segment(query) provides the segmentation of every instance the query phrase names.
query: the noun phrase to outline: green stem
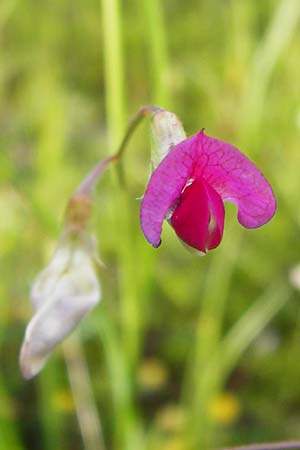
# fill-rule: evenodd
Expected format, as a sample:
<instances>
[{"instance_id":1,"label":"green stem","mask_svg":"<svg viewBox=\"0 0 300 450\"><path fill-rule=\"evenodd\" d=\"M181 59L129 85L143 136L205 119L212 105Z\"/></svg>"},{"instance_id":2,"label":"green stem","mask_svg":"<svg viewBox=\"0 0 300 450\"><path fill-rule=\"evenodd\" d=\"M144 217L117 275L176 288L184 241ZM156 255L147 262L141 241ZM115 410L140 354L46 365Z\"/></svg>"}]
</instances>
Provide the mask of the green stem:
<instances>
[{"instance_id":1,"label":"green stem","mask_svg":"<svg viewBox=\"0 0 300 450\"><path fill-rule=\"evenodd\" d=\"M221 338L224 316L233 274L240 248L241 234L236 236L234 243L226 240L218 252L213 255L207 275L205 289L203 293L200 313L196 325L195 347L192 352L184 387L191 406L191 428L197 442L201 448L212 445L212 424L210 423L207 411L207 405L211 399L217 395L219 388L220 382L218 370L215 370L208 379L205 377L207 366L212 354L216 352ZM228 260L224 267L224 259ZM203 388L205 384L205 396ZM189 388L192 384L193 389Z\"/></svg>"},{"instance_id":2,"label":"green stem","mask_svg":"<svg viewBox=\"0 0 300 450\"><path fill-rule=\"evenodd\" d=\"M119 142L124 128L125 118L124 68L121 40L120 11L120 0L102 0L102 14L103 34L104 46L103 44L105 77L106 99L106 108L108 127L110 133L109 140L113 147Z\"/></svg>"},{"instance_id":3,"label":"green stem","mask_svg":"<svg viewBox=\"0 0 300 450\"><path fill-rule=\"evenodd\" d=\"M65 358L71 386L76 408L77 416L85 450L104 450L105 448L102 432L100 419L95 402L91 386L91 381L80 340L76 333L70 336L63 346Z\"/></svg>"},{"instance_id":4,"label":"green stem","mask_svg":"<svg viewBox=\"0 0 300 450\"><path fill-rule=\"evenodd\" d=\"M148 105L140 108L129 123L126 130L125 134L115 154L109 157L100 160L89 172L77 188L73 196L79 195L83 195L90 196L95 185L99 178L105 170L109 165L110 163L119 161L121 162L123 154L130 139L133 133L139 124L146 115L155 113L163 110L160 108L152 105Z\"/></svg>"},{"instance_id":5,"label":"green stem","mask_svg":"<svg viewBox=\"0 0 300 450\"><path fill-rule=\"evenodd\" d=\"M127 366L133 371L136 363L139 345L140 315L139 298L135 284L136 260L135 262L134 237L129 233L132 229L130 209L128 205L129 199L126 192L117 184L116 180L112 180L112 190L115 194L111 212L111 222L112 232L116 238L116 246L118 253L118 287L120 298L120 333L118 337L117 348L121 355L119 361L122 373L126 373ZM106 106L107 122L109 133L109 145L115 149L124 131L125 103L125 94L124 69L121 39L121 31L120 0L102 0L103 44L105 75ZM118 384L111 382L111 387L114 399L113 423L114 431L115 448L130 449L140 448L139 443L134 443L134 437L137 433L137 423L124 413L119 420L118 404L122 404L123 409L131 412L135 417L133 382L132 377L128 377L128 396L124 398ZM121 146L121 155L129 138L125 137L125 145Z\"/></svg>"},{"instance_id":6,"label":"green stem","mask_svg":"<svg viewBox=\"0 0 300 450\"><path fill-rule=\"evenodd\" d=\"M150 70L152 78L152 89L154 101L162 104L165 106L169 106L170 98L168 86L168 77L169 73L168 64L168 58L167 45L166 32L163 17L163 12L162 7L163 3L158 0L143 0L146 26L146 31L148 34L147 44L149 45L150 57Z\"/></svg>"},{"instance_id":7,"label":"green stem","mask_svg":"<svg viewBox=\"0 0 300 450\"><path fill-rule=\"evenodd\" d=\"M242 108L240 116L239 139L242 143L249 141L249 137L253 137L258 134L257 132L263 112L270 80L278 61L286 49L293 35L299 19L300 13L300 4L299 0L281 0L277 5L264 38L260 41L253 58L252 64L249 69L249 73L242 102Z\"/></svg>"},{"instance_id":8,"label":"green stem","mask_svg":"<svg viewBox=\"0 0 300 450\"><path fill-rule=\"evenodd\" d=\"M114 420L117 425L114 429L113 446L114 450L143 450L141 438L141 430L138 416L134 405L131 378L131 371L129 370L128 363L125 352L120 344L120 335L115 324L111 318L105 306L103 304L101 312L98 317L98 322L97 330L100 336L100 339L103 344L105 361L111 386Z\"/></svg>"},{"instance_id":9,"label":"green stem","mask_svg":"<svg viewBox=\"0 0 300 450\"><path fill-rule=\"evenodd\" d=\"M157 106L151 105L148 105L141 107L138 111L133 117L129 123L127 129L119 147L116 153L116 158L121 158L124 152L126 146L132 134L138 125L145 116L149 114L155 114L156 112L163 111L163 109Z\"/></svg>"}]
</instances>

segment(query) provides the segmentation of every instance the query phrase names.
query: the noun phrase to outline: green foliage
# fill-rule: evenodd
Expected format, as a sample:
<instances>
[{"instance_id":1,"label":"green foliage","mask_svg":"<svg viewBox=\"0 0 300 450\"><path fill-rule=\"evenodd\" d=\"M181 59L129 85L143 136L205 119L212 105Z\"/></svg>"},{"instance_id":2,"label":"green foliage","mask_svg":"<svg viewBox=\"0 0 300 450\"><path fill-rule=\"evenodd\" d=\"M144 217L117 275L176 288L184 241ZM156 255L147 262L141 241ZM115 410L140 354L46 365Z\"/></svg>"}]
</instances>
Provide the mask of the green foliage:
<instances>
[{"instance_id":1,"label":"green foliage","mask_svg":"<svg viewBox=\"0 0 300 450\"><path fill-rule=\"evenodd\" d=\"M0 0L0 271L1 275L0 294L0 449L21 450L34 449L193 450L264 440L300 438L298 423L300 415L299 298L290 285L289 271L299 260L300 124L299 83L300 61L299 25L300 5L298 0L165 1L111 0L54 0L38 1ZM126 190L120 186L114 172L104 177L97 191L93 222L105 268L98 269L103 289L103 303L87 317L79 332L82 344L68 344L63 354L59 349L36 380L25 384L18 370L18 353L25 327L32 311L27 298L31 282L54 249L67 199L92 164L117 149L128 120L142 104L155 103L172 110L181 118L188 135L205 126L207 133L237 145L256 162L272 183L278 202L278 213L266 227L251 231L241 229L235 218L236 210L228 205L224 240L220 248L201 259L189 253L179 243L169 226L165 226L162 246L156 251L145 242L138 224L139 200L147 180L150 142L147 122L142 125L131 141L125 155ZM87 439L92 428L82 426L83 413L92 414L94 439ZM84 400L84 411L80 411L80 399Z\"/></svg>"}]
</instances>

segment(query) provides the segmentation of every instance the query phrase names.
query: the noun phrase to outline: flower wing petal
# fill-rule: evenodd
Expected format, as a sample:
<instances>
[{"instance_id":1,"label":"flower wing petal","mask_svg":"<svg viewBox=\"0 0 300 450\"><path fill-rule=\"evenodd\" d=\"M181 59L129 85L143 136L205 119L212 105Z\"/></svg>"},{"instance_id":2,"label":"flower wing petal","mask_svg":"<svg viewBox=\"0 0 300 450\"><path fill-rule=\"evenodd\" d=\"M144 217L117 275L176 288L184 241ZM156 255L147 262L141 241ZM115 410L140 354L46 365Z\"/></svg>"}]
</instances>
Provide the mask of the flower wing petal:
<instances>
[{"instance_id":1,"label":"flower wing petal","mask_svg":"<svg viewBox=\"0 0 300 450\"><path fill-rule=\"evenodd\" d=\"M160 237L162 229L162 224L169 209L174 205L187 181L193 172L196 161L197 151L197 139L195 135L177 144L174 148L163 160L152 174L142 201L140 215L141 227L146 238L154 247L158 247L161 241Z\"/></svg>"},{"instance_id":2,"label":"flower wing petal","mask_svg":"<svg viewBox=\"0 0 300 450\"><path fill-rule=\"evenodd\" d=\"M203 177L207 182L211 186L216 190L224 201L230 201L236 204L238 208L238 219L241 224L247 228L255 228L261 226L270 220L274 215L276 208L276 203L274 195L270 185L258 168L244 155L237 149L229 144L206 135L201 131L197 134L198 142L197 146L198 154L198 162L195 175Z\"/></svg>"}]
</instances>

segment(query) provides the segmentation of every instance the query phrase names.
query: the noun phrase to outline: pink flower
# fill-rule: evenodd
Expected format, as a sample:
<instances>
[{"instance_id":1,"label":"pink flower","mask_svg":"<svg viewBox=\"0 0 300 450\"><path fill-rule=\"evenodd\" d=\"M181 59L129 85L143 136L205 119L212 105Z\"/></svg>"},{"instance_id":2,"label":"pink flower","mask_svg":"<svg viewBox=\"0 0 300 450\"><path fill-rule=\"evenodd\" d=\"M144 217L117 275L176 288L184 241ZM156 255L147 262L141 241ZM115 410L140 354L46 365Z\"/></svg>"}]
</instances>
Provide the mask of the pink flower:
<instances>
[{"instance_id":1,"label":"pink flower","mask_svg":"<svg viewBox=\"0 0 300 450\"><path fill-rule=\"evenodd\" d=\"M238 208L238 220L245 228L257 228L268 222L275 213L276 204L273 192L269 184L262 174L254 164L236 148L229 144L208 136L201 131L175 145L154 171L149 182L142 202L140 216L142 229L146 238L154 247L158 247L161 242L162 223L166 217L174 229L179 238L191 247L205 253L209 250L215 248L220 244L223 233L225 211L223 201L229 201L235 203Z\"/></svg>"}]
</instances>

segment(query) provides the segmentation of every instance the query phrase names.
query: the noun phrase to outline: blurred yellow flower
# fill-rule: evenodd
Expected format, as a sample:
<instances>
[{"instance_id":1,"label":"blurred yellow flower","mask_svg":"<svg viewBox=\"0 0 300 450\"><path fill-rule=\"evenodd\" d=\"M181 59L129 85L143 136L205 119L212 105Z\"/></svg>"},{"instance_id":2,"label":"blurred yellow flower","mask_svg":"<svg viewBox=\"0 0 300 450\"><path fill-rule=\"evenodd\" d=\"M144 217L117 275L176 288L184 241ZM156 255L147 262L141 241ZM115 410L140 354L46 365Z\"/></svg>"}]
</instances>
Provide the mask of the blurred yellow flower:
<instances>
[{"instance_id":1,"label":"blurred yellow flower","mask_svg":"<svg viewBox=\"0 0 300 450\"><path fill-rule=\"evenodd\" d=\"M138 370L137 376L137 380L140 387L145 390L157 390L165 386L168 380L168 372L167 368L161 360L154 358L146 358L141 364Z\"/></svg>"},{"instance_id":2,"label":"blurred yellow flower","mask_svg":"<svg viewBox=\"0 0 300 450\"><path fill-rule=\"evenodd\" d=\"M58 411L68 413L74 411L75 407L73 397L70 391L63 389L59 390L58 390L54 393L52 401L54 409Z\"/></svg>"},{"instance_id":3,"label":"blurred yellow flower","mask_svg":"<svg viewBox=\"0 0 300 450\"><path fill-rule=\"evenodd\" d=\"M186 419L186 414L184 409L178 405L174 404L168 404L163 408L159 410L156 416L156 420L157 424L162 430L170 432L181 431L184 427Z\"/></svg>"},{"instance_id":4,"label":"blurred yellow flower","mask_svg":"<svg viewBox=\"0 0 300 450\"><path fill-rule=\"evenodd\" d=\"M164 444L162 444L159 448L159 450L189 450L190 448L188 442L181 437L172 437L167 440L166 440Z\"/></svg>"},{"instance_id":5,"label":"blurred yellow flower","mask_svg":"<svg viewBox=\"0 0 300 450\"><path fill-rule=\"evenodd\" d=\"M0 395L0 417L1 421L2 419L6 420L13 419L17 416L17 405L13 399L9 399L6 395Z\"/></svg>"},{"instance_id":6,"label":"blurred yellow flower","mask_svg":"<svg viewBox=\"0 0 300 450\"><path fill-rule=\"evenodd\" d=\"M241 411L241 406L237 396L229 392L223 392L214 398L210 404L208 413L211 420L222 425L229 425L235 422L239 418Z\"/></svg>"}]
</instances>

